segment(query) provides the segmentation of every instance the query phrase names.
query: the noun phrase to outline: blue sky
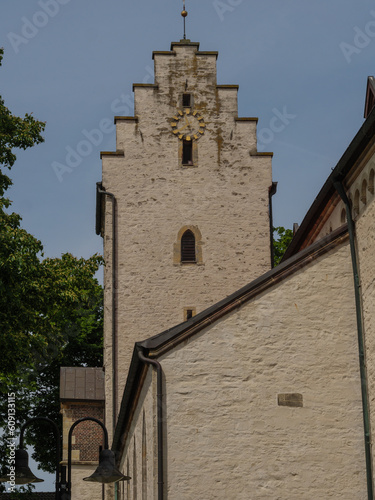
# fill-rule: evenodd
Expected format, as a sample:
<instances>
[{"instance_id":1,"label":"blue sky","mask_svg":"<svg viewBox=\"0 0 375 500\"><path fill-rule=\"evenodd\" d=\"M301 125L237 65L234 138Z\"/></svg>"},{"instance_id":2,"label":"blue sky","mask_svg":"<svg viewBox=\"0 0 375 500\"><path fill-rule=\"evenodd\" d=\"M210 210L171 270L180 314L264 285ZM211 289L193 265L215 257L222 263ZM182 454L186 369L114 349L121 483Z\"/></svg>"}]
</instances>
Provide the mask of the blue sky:
<instances>
[{"instance_id":1,"label":"blue sky","mask_svg":"<svg viewBox=\"0 0 375 500\"><path fill-rule=\"evenodd\" d=\"M169 50L170 42L182 38L181 0L148 1L100 0L2 0L0 26L5 54L0 81L1 94L9 108L18 116L30 111L39 119L47 122L44 144L20 153L12 174L14 186L10 192L14 210L22 214L24 227L43 241L46 256L58 256L67 251L86 257L102 249L102 241L94 233L95 183L101 179L100 150L114 150L115 138L112 122L114 114L132 114L132 82L152 81L152 50ZM300 222L324 181L363 122L363 109L367 75L375 73L375 7L370 0L293 1L267 0L256 2L245 0L187 0L187 37L200 42L202 50L219 50L218 83L239 84L239 116L258 116L259 150L274 152L273 177L278 183L278 192L274 199L275 224L291 227L294 222ZM64 165L69 151L72 170L58 177L53 168L56 162ZM284 115L284 127L270 128L277 113ZM102 136L89 134L95 129L99 129L103 123L110 124ZM88 133L92 138L91 148L80 148ZM121 96L125 101L119 113Z\"/></svg>"},{"instance_id":2,"label":"blue sky","mask_svg":"<svg viewBox=\"0 0 375 500\"><path fill-rule=\"evenodd\" d=\"M1 0L0 19L1 46L6 50L0 71L0 93L13 113L22 116L27 112L46 122L45 143L18 155L18 160L11 174L14 184L9 193L15 211L22 215L24 227L43 242L46 256L55 257L67 252L86 257L102 250L102 239L95 234L95 183L101 179L100 151L115 150L114 114L132 115L132 83L152 82L152 50L169 50L171 41L182 39L182 0L137 0ZM291 228L294 222L300 223L323 183L362 124L367 75L375 74L375 6L371 0L263 0L259 2L247 0L186 0L188 39L200 42L201 50L219 50L218 83L239 84L239 116L258 116L258 144L261 151L273 151L273 180L278 182L278 192L274 198L274 224ZM66 164L68 154L70 162L70 171L58 176L53 166ZM275 128L275 116L280 117ZM92 131L102 128L101 134Z\"/></svg>"}]
</instances>

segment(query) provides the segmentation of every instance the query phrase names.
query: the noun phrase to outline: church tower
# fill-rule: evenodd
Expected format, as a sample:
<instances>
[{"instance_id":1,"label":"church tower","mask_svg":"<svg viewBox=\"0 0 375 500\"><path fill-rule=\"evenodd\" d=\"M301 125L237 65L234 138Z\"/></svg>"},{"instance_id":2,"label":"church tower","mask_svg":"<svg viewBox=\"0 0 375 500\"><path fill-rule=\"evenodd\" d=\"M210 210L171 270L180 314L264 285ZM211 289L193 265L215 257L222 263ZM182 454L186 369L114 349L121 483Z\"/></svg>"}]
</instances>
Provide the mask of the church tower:
<instances>
[{"instance_id":1,"label":"church tower","mask_svg":"<svg viewBox=\"0 0 375 500\"><path fill-rule=\"evenodd\" d=\"M106 424L110 432L118 411L135 342L151 336L182 322L217 302L271 268L270 197L272 190L271 153L257 152L256 132L257 118L242 118L238 116L238 85L218 85L216 68L217 52L199 51L199 43L184 39L173 43L169 51L155 51L153 55L155 81L151 84L134 84L134 116L116 116L116 152L102 152L102 182L98 184L97 213L97 231L104 239L105 324L104 328L106 396Z\"/></svg>"}]
</instances>

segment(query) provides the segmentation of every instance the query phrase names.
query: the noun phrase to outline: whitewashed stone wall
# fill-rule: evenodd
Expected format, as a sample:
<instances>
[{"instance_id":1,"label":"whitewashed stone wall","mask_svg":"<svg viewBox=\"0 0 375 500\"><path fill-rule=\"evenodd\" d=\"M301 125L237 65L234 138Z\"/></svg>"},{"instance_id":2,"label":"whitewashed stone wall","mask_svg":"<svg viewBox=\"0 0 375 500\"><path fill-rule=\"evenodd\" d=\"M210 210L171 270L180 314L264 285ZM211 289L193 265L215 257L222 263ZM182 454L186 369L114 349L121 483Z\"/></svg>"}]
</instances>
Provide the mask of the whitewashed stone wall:
<instances>
[{"instance_id":1,"label":"whitewashed stone wall","mask_svg":"<svg viewBox=\"0 0 375 500\"><path fill-rule=\"evenodd\" d=\"M93 483L82 480L87 477L91 476L96 469L98 464L93 465L91 464L82 464L75 464L72 468L72 500L80 500L84 499L93 500L100 500L102 497L102 485L99 483Z\"/></svg>"},{"instance_id":2,"label":"whitewashed stone wall","mask_svg":"<svg viewBox=\"0 0 375 500\"><path fill-rule=\"evenodd\" d=\"M119 350L119 401L121 399L134 342L158 333L183 321L184 308L191 307L200 312L270 269L270 246L268 200L268 190L271 185L271 157L256 154L256 120L237 121L237 86L216 86L216 53L196 52L197 46L176 44L173 52L154 54L155 68L155 83L159 86L135 86L135 113L137 121L117 119L117 150L124 150L124 157L103 156L103 186L117 198L117 245L118 261L117 286ZM180 140L173 135L170 123L177 108L181 108L181 97L184 92L192 92L195 107L205 119L207 130L198 142L198 163L193 167L183 167L179 158ZM111 202L106 200L104 253L107 264L105 270L105 355L107 410L106 421L111 423L111 249ZM197 227L202 235L202 265L174 264L174 250L180 228L190 225Z\"/></svg>"},{"instance_id":3,"label":"whitewashed stone wall","mask_svg":"<svg viewBox=\"0 0 375 500\"><path fill-rule=\"evenodd\" d=\"M375 252L375 202L368 205L359 218L356 224L356 234L358 243L359 269L362 300L364 334L366 351L365 349L368 382L370 413L370 425L373 433L375 426L375 262L374 258ZM373 458L373 464L375 459L373 446L372 448Z\"/></svg>"},{"instance_id":4,"label":"whitewashed stone wall","mask_svg":"<svg viewBox=\"0 0 375 500\"><path fill-rule=\"evenodd\" d=\"M121 458L120 470L125 474L133 478L128 482L119 484L120 489L119 492L120 498L129 499L134 499L138 498L147 499L157 499L157 473L158 469L157 456L157 430L156 407L156 375L151 368L149 368L141 393L138 405L133 417L128 438L125 445L126 453Z\"/></svg>"},{"instance_id":5,"label":"whitewashed stone wall","mask_svg":"<svg viewBox=\"0 0 375 500\"><path fill-rule=\"evenodd\" d=\"M254 299L236 312L223 318L160 359L166 379L166 410L167 500L211 499L262 500L309 500L313 498L343 500L363 500L367 497L363 427L353 282L349 245L345 243ZM303 407L278 407L278 394L297 393L303 396ZM128 457L133 453L129 444ZM125 498L134 499L131 492Z\"/></svg>"}]
</instances>

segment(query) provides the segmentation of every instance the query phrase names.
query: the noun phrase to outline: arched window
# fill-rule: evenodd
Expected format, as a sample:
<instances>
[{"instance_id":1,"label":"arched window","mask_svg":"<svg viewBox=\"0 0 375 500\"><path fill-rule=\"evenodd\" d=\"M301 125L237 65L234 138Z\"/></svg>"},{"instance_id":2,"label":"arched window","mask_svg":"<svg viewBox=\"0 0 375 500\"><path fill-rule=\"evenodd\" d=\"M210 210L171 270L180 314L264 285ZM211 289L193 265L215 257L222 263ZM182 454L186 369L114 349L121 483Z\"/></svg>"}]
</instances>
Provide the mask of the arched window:
<instances>
[{"instance_id":1,"label":"arched window","mask_svg":"<svg viewBox=\"0 0 375 500\"><path fill-rule=\"evenodd\" d=\"M142 434L142 499L146 499L147 497L147 443L146 426L146 422L145 409L143 409L143 413Z\"/></svg>"},{"instance_id":2,"label":"arched window","mask_svg":"<svg viewBox=\"0 0 375 500\"><path fill-rule=\"evenodd\" d=\"M181 238L181 263L185 263L189 262L196 263L196 253L195 236L191 230L186 230L183 234Z\"/></svg>"},{"instance_id":3,"label":"arched window","mask_svg":"<svg viewBox=\"0 0 375 500\"><path fill-rule=\"evenodd\" d=\"M127 487L126 489L127 497L125 498L129 499L130 497L131 490L130 489L130 481L126 481ZM129 458L127 458L127 471L125 475L130 476L130 465Z\"/></svg>"},{"instance_id":4,"label":"arched window","mask_svg":"<svg viewBox=\"0 0 375 500\"><path fill-rule=\"evenodd\" d=\"M367 201L367 183L365 179L364 179L362 183L361 194L361 200L364 205L366 205Z\"/></svg>"},{"instance_id":5,"label":"arched window","mask_svg":"<svg viewBox=\"0 0 375 500\"><path fill-rule=\"evenodd\" d=\"M374 194L374 169L371 169L369 177L369 184L368 189L371 194Z\"/></svg>"},{"instance_id":6,"label":"arched window","mask_svg":"<svg viewBox=\"0 0 375 500\"><path fill-rule=\"evenodd\" d=\"M202 245L203 245L201 232L197 226L191 225L186 225L181 228L177 234L177 238L173 246L173 264L177 266L188 264L204 265L203 260Z\"/></svg>"},{"instance_id":7,"label":"arched window","mask_svg":"<svg viewBox=\"0 0 375 500\"><path fill-rule=\"evenodd\" d=\"M133 459L133 498L137 498L137 460L136 439L134 435Z\"/></svg>"},{"instance_id":8,"label":"arched window","mask_svg":"<svg viewBox=\"0 0 375 500\"><path fill-rule=\"evenodd\" d=\"M359 216L359 206L360 196L358 188L355 192L354 199L353 211L353 215L355 218L358 214Z\"/></svg>"},{"instance_id":9,"label":"arched window","mask_svg":"<svg viewBox=\"0 0 375 500\"><path fill-rule=\"evenodd\" d=\"M346 210L344 207L341 212L341 224L344 224L346 221Z\"/></svg>"}]
</instances>

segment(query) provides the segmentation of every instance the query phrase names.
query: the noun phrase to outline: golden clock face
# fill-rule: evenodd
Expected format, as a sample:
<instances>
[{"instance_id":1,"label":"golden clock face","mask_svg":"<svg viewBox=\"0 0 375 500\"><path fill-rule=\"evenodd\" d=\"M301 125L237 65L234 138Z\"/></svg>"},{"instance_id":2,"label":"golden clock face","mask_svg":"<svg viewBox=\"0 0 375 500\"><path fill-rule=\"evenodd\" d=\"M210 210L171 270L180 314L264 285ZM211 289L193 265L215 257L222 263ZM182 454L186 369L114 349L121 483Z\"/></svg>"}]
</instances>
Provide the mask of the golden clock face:
<instances>
[{"instance_id":1,"label":"golden clock face","mask_svg":"<svg viewBox=\"0 0 375 500\"><path fill-rule=\"evenodd\" d=\"M177 136L181 140L186 140L188 141L197 140L203 135L205 131L206 125L202 116L196 111L191 110L187 108L182 111L178 110L176 114L172 119L171 124L173 134Z\"/></svg>"}]
</instances>

